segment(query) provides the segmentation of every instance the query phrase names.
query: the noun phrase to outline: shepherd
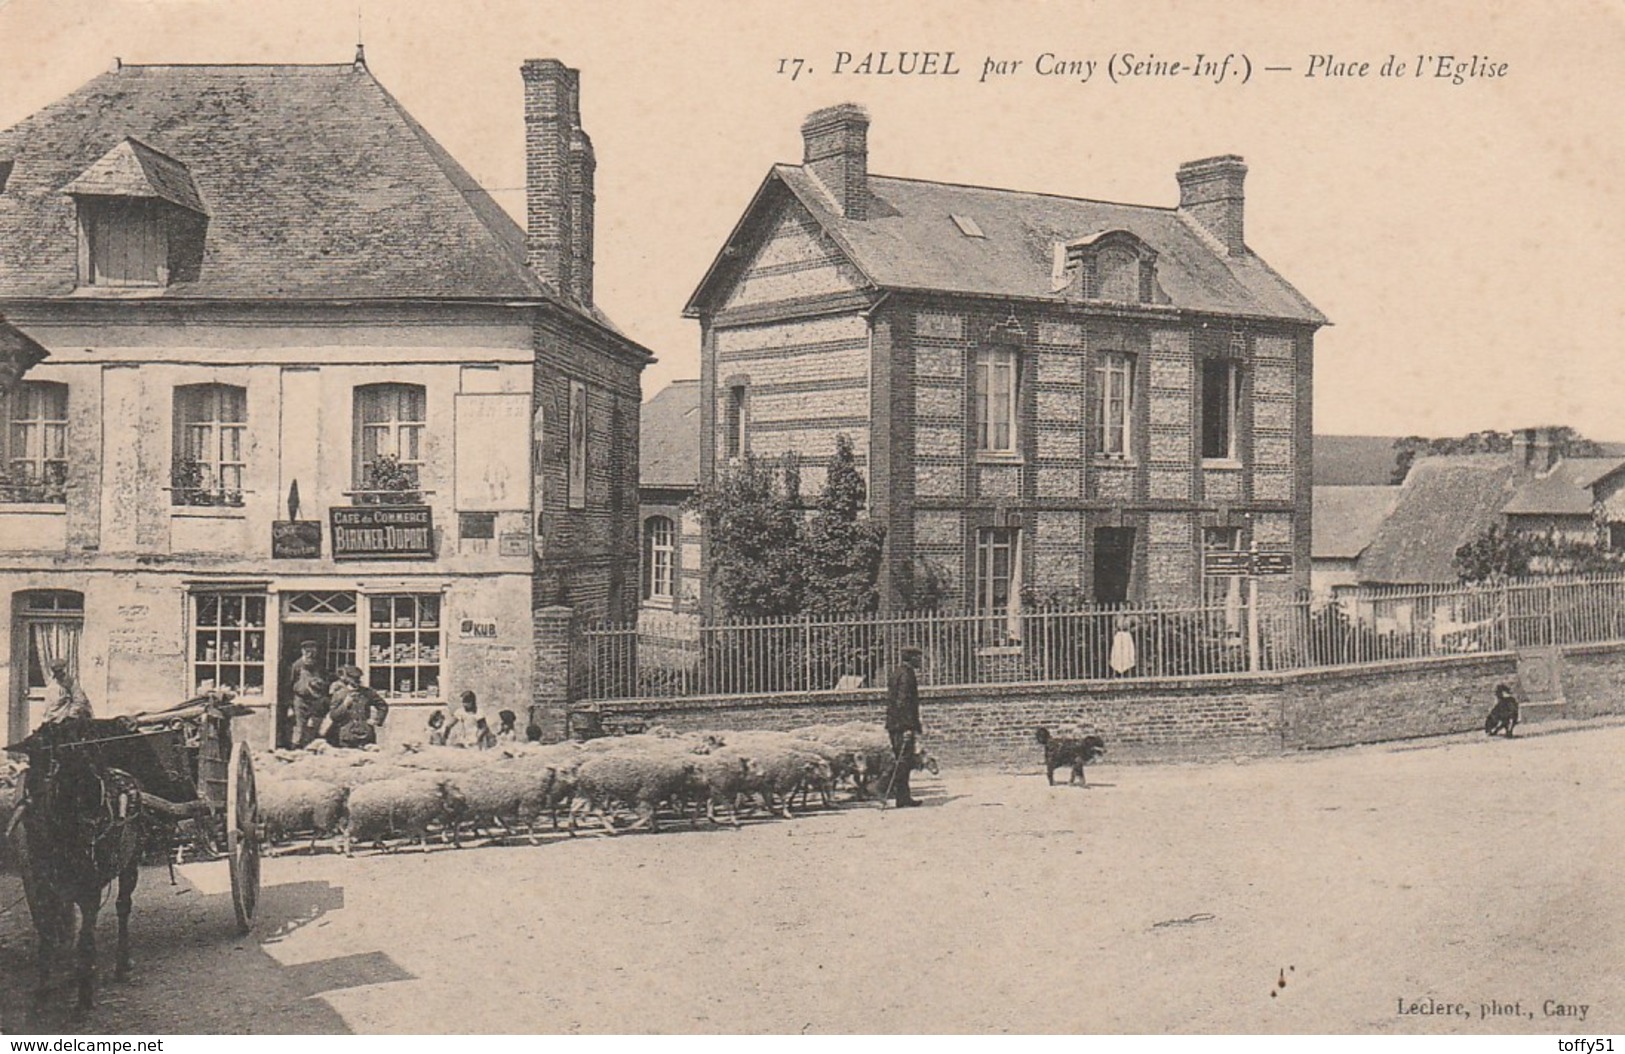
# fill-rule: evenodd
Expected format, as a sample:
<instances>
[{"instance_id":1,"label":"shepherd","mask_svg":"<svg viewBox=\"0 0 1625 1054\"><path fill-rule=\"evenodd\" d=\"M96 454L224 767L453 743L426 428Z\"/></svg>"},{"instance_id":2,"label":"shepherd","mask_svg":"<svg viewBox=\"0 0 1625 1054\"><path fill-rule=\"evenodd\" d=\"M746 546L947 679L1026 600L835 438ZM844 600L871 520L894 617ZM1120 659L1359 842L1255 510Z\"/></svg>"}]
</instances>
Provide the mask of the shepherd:
<instances>
[{"instance_id":1,"label":"shepherd","mask_svg":"<svg viewBox=\"0 0 1625 1054\"><path fill-rule=\"evenodd\" d=\"M895 760L892 781L897 808L918 806L922 803L912 797L909 784L909 776L914 763L915 738L922 732L919 709L917 668L921 655L919 648L905 647L901 653L901 662L892 668L888 676L886 729L890 737Z\"/></svg>"}]
</instances>

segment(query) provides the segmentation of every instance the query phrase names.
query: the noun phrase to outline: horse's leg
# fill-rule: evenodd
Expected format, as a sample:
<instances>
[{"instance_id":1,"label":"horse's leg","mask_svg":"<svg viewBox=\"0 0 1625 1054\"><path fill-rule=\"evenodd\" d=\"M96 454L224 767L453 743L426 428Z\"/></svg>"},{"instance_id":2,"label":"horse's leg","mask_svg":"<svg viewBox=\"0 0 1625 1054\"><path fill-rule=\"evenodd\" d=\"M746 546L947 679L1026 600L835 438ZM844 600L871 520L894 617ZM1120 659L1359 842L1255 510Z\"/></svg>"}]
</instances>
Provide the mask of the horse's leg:
<instances>
[{"instance_id":1,"label":"horse's leg","mask_svg":"<svg viewBox=\"0 0 1625 1054\"><path fill-rule=\"evenodd\" d=\"M133 892L139 878L138 860L133 857L124 871L120 874L116 905L118 923L117 956L115 972L115 979L121 981L128 980L131 965L129 950L128 923L132 908Z\"/></svg>"},{"instance_id":2,"label":"horse's leg","mask_svg":"<svg viewBox=\"0 0 1625 1054\"><path fill-rule=\"evenodd\" d=\"M51 967L58 945L65 940L65 928L61 919L62 907L54 902L45 903L46 896L42 895L36 920L37 984L35 994L36 1005L43 1005L49 993Z\"/></svg>"},{"instance_id":3,"label":"horse's leg","mask_svg":"<svg viewBox=\"0 0 1625 1054\"><path fill-rule=\"evenodd\" d=\"M95 948L95 932L100 906L100 888L78 903L80 918L80 929L77 944L77 963L78 1009L83 1012L92 1009L94 1000Z\"/></svg>"}]
</instances>

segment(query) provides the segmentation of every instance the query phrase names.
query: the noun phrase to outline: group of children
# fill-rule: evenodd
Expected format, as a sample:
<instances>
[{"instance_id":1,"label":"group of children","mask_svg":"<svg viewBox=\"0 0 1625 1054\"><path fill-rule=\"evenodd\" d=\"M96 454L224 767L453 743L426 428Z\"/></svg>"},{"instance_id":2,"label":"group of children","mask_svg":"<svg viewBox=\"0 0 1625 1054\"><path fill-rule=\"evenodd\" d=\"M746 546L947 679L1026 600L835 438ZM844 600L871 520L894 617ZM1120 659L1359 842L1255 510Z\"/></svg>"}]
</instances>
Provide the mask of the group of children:
<instances>
[{"instance_id":1,"label":"group of children","mask_svg":"<svg viewBox=\"0 0 1625 1054\"><path fill-rule=\"evenodd\" d=\"M505 709L498 712L498 727L493 730L479 707L476 692L464 691L460 698L461 710L434 710L428 717L427 740L430 745L444 745L485 750L519 742L516 713ZM532 722L525 731L525 740L531 742L540 742L542 734L541 728Z\"/></svg>"}]
</instances>

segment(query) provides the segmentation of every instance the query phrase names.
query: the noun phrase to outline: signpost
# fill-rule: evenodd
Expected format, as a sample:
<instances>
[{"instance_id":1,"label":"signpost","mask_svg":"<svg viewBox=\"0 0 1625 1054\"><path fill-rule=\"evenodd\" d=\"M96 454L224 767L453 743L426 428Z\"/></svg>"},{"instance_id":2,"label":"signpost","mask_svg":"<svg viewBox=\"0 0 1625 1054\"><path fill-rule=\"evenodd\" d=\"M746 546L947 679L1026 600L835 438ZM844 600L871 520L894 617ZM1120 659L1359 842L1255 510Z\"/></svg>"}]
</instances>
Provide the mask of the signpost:
<instances>
[{"instance_id":1,"label":"signpost","mask_svg":"<svg viewBox=\"0 0 1625 1054\"><path fill-rule=\"evenodd\" d=\"M1249 672L1256 672L1260 665L1260 643L1257 611L1258 605L1258 580L1262 577L1289 576L1293 569L1293 556L1289 550L1261 550L1255 540L1249 550L1241 551L1210 551L1204 553L1204 574L1209 577L1244 578L1248 580L1247 618L1248 666Z\"/></svg>"}]
</instances>

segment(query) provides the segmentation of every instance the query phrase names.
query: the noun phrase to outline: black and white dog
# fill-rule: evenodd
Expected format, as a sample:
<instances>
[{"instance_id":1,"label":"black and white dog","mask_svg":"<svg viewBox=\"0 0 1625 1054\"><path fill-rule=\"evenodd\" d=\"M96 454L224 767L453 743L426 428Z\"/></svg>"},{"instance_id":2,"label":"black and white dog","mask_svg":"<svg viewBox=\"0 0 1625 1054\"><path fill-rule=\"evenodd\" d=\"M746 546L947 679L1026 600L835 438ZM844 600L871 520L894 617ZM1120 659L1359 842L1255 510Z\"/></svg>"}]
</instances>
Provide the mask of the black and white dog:
<instances>
[{"instance_id":1,"label":"black and white dog","mask_svg":"<svg viewBox=\"0 0 1625 1054\"><path fill-rule=\"evenodd\" d=\"M1496 686L1496 702L1487 716L1484 729L1487 736L1502 732L1510 739L1513 735L1513 731L1519 720L1519 704L1510 686L1504 683Z\"/></svg>"}]
</instances>

